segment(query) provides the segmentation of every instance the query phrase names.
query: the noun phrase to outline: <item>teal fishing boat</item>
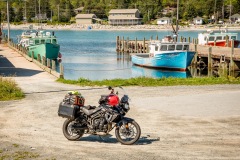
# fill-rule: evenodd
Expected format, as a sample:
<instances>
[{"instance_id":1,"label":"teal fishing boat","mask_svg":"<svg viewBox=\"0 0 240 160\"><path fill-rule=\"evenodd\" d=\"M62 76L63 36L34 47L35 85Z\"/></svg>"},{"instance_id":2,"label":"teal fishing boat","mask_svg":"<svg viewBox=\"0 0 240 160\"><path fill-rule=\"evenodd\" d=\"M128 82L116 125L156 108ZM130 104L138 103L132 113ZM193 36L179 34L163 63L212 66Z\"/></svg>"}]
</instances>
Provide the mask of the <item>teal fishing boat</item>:
<instances>
[{"instance_id":1,"label":"teal fishing boat","mask_svg":"<svg viewBox=\"0 0 240 160\"><path fill-rule=\"evenodd\" d=\"M54 59L61 58L60 50L60 46L57 42L57 39L53 32L49 32L41 30L34 30L30 28L30 29L23 32L18 38L18 44L22 46L27 48L27 52L30 57L32 57L32 53L34 53L34 59L37 59L38 55L38 53L41 57L43 56L46 58L50 59Z\"/></svg>"}]
</instances>

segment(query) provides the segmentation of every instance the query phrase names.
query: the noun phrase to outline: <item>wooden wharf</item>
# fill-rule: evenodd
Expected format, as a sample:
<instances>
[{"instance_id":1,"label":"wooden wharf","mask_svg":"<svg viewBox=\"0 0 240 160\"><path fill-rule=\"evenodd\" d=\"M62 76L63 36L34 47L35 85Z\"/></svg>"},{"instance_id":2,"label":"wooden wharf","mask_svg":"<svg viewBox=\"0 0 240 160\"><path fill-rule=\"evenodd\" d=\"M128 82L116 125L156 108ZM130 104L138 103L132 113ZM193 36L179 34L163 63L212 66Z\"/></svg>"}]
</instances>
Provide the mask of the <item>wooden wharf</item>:
<instances>
[{"instance_id":1,"label":"wooden wharf","mask_svg":"<svg viewBox=\"0 0 240 160\"><path fill-rule=\"evenodd\" d=\"M188 38L180 37L180 41L183 42L190 42L190 50L195 51L196 51L196 54L192 62L193 67L194 66L198 66L203 65L208 67L209 68L220 67L224 62L224 66L228 67L229 71L236 71L240 70L240 48L226 47L213 46L205 45L198 45L198 40L196 39L192 39L192 42L190 37ZM116 51L119 53L127 53L131 54L140 53L149 53L148 44L153 39L147 40L144 37L143 40L138 40L136 37L135 40L131 40L128 38L124 39L124 37L120 38L121 37L117 36L116 41ZM155 40L159 40L157 36Z\"/></svg>"}]
</instances>

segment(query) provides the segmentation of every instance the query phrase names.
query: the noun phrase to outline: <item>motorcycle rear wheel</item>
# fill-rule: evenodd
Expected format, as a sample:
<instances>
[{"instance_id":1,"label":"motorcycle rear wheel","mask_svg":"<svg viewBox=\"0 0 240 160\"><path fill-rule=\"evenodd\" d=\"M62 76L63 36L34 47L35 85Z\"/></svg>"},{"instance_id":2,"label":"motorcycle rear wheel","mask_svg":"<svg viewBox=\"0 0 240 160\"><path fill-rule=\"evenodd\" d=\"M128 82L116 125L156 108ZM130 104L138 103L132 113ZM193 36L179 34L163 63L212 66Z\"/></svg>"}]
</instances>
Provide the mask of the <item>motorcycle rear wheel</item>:
<instances>
[{"instance_id":1,"label":"motorcycle rear wheel","mask_svg":"<svg viewBox=\"0 0 240 160\"><path fill-rule=\"evenodd\" d=\"M72 128L72 125L76 122L73 120L68 119L66 120L65 121L63 125L63 128L62 128L64 136L69 140L73 141L76 140L80 139L83 135L84 134L84 130L76 131Z\"/></svg>"},{"instance_id":2,"label":"motorcycle rear wheel","mask_svg":"<svg viewBox=\"0 0 240 160\"><path fill-rule=\"evenodd\" d=\"M141 132L141 131L140 127L137 122L133 121L132 122L128 122L127 126L128 126L127 128L123 126L123 124L120 126L116 128L115 133L117 140L121 143L125 145L129 145L133 144L140 138Z\"/></svg>"}]
</instances>

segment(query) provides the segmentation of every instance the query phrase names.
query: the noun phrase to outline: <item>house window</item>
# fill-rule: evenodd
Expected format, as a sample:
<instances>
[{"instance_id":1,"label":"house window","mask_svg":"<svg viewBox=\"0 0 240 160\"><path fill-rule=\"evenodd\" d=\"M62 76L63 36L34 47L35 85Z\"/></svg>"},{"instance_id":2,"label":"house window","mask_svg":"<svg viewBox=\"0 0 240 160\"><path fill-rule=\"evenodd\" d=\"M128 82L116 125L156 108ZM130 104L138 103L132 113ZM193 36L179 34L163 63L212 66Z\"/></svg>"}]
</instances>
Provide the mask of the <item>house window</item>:
<instances>
[{"instance_id":1,"label":"house window","mask_svg":"<svg viewBox=\"0 0 240 160\"><path fill-rule=\"evenodd\" d=\"M158 46L156 44L155 49L155 51L158 51Z\"/></svg>"}]
</instances>

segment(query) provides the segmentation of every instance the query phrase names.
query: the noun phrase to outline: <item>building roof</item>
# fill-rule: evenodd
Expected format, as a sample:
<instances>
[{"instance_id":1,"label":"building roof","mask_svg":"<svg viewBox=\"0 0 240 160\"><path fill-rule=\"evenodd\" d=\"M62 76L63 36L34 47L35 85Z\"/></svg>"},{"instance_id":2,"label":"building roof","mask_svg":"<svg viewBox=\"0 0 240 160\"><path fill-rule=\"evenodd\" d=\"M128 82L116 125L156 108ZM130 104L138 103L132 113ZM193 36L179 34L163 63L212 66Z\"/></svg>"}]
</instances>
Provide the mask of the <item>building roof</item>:
<instances>
[{"instance_id":1,"label":"building roof","mask_svg":"<svg viewBox=\"0 0 240 160\"><path fill-rule=\"evenodd\" d=\"M132 17L128 17L123 15L115 16L111 16L111 15L107 18L110 19L114 19L119 20L123 19L127 20L136 19L141 19L143 18Z\"/></svg>"},{"instance_id":2,"label":"building roof","mask_svg":"<svg viewBox=\"0 0 240 160\"><path fill-rule=\"evenodd\" d=\"M197 17L192 20L202 20L203 18L198 16Z\"/></svg>"},{"instance_id":3,"label":"building roof","mask_svg":"<svg viewBox=\"0 0 240 160\"><path fill-rule=\"evenodd\" d=\"M78 19L88 19L97 18L95 14L77 14L75 18Z\"/></svg>"},{"instance_id":4,"label":"building roof","mask_svg":"<svg viewBox=\"0 0 240 160\"><path fill-rule=\"evenodd\" d=\"M138 9L112 9L108 12L111 14L116 13L136 13L138 11L139 13Z\"/></svg>"}]
</instances>

